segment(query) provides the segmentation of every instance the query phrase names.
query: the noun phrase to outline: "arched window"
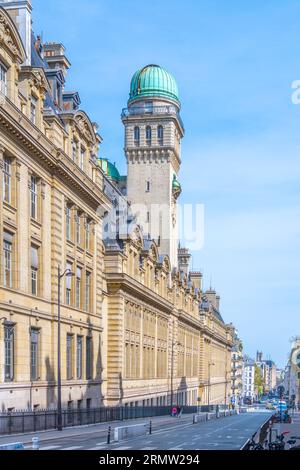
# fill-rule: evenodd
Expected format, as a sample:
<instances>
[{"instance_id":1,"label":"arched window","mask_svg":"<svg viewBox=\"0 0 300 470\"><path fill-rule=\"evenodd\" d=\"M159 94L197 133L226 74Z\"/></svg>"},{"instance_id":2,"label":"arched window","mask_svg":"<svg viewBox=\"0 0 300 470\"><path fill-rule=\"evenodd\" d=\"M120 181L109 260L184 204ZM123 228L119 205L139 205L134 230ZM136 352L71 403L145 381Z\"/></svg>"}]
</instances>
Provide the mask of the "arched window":
<instances>
[{"instance_id":1,"label":"arched window","mask_svg":"<svg viewBox=\"0 0 300 470\"><path fill-rule=\"evenodd\" d=\"M134 141L135 145L139 145L140 141L140 129L137 125L134 129Z\"/></svg>"},{"instance_id":2,"label":"arched window","mask_svg":"<svg viewBox=\"0 0 300 470\"><path fill-rule=\"evenodd\" d=\"M157 135L158 143L159 145L163 145L163 126L159 125L157 131Z\"/></svg>"},{"instance_id":3,"label":"arched window","mask_svg":"<svg viewBox=\"0 0 300 470\"><path fill-rule=\"evenodd\" d=\"M149 126L147 126L146 129L146 143L147 145L151 145L152 133L151 127Z\"/></svg>"}]
</instances>

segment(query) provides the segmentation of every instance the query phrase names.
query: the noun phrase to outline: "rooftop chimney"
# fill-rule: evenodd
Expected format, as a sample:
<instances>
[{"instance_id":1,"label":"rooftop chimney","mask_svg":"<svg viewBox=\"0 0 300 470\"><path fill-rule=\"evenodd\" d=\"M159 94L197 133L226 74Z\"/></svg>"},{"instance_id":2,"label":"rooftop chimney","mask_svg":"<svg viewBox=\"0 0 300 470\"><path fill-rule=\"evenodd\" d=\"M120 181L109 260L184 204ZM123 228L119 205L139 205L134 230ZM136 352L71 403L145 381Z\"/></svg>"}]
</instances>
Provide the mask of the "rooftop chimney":
<instances>
[{"instance_id":1,"label":"rooftop chimney","mask_svg":"<svg viewBox=\"0 0 300 470\"><path fill-rule=\"evenodd\" d=\"M186 276L188 273L189 264L191 256L188 249L186 248L180 248L179 246L178 251L178 262L179 270L183 272Z\"/></svg>"},{"instance_id":2,"label":"rooftop chimney","mask_svg":"<svg viewBox=\"0 0 300 470\"><path fill-rule=\"evenodd\" d=\"M203 276L201 272L190 272L189 275L192 282L195 288L199 290L200 292L202 289L202 280Z\"/></svg>"},{"instance_id":3,"label":"rooftop chimney","mask_svg":"<svg viewBox=\"0 0 300 470\"><path fill-rule=\"evenodd\" d=\"M32 11L31 0L21 0L17 1L11 0L0 0L0 6L7 10L18 30L25 49L26 55L26 60L24 65L31 65L31 52L32 18Z\"/></svg>"},{"instance_id":4,"label":"rooftop chimney","mask_svg":"<svg viewBox=\"0 0 300 470\"><path fill-rule=\"evenodd\" d=\"M44 58L48 64L51 69L55 69L62 70L65 77L68 70L70 68L71 64L66 57L65 52L65 47L60 43L50 42L43 45L44 54Z\"/></svg>"},{"instance_id":5,"label":"rooftop chimney","mask_svg":"<svg viewBox=\"0 0 300 470\"><path fill-rule=\"evenodd\" d=\"M205 296L206 296L208 300L212 305L215 309L218 309L217 304L218 306L217 299L216 291L215 291L211 289L205 292Z\"/></svg>"}]
</instances>

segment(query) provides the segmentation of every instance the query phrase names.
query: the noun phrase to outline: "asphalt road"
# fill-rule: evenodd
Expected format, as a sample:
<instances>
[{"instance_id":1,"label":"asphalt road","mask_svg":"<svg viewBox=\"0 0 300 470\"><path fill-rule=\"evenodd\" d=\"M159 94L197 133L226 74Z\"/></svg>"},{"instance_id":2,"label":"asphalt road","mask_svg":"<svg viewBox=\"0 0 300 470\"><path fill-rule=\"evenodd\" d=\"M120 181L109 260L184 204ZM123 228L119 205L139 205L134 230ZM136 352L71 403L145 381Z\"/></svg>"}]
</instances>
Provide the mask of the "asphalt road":
<instances>
[{"instance_id":1,"label":"asphalt road","mask_svg":"<svg viewBox=\"0 0 300 470\"><path fill-rule=\"evenodd\" d=\"M243 445L258 429L267 419L272 414L264 413L247 413L206 422L195 424L175 418L173 422L167 426L163 427L158 426L154 427L152 435L143 436L120 442L107 445L105 436L101 433L97 432L84 432L80 435L61 437L41 443L40 450L142 450L239 450ZM30 445L25 448L31 449Z\"/></svg>"}]
</instances>

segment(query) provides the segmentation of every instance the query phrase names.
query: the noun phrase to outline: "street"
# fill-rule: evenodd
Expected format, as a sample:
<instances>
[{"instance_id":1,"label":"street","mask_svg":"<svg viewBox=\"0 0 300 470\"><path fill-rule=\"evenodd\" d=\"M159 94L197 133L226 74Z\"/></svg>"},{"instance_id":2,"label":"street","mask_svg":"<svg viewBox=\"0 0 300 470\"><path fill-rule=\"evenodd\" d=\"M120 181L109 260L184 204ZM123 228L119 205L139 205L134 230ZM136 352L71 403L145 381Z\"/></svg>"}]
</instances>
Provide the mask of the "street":
<instances>
[{"instance_id":1,"label":"street","mask_svg":"<svg viewBox=\"0 0 300 470\"><path fill-rule=\"evenodd\" d=\"M67 432L58 433L51 439L41 441L40 450L116 450L213 450L239 450L243 446L247 439L251 437L272 413L246 413L221 419L193 425L191 415L180 418L168 419L168 422L158 420L153 422L153 433L150 435L132 438L130 440L113 443L107 446L107 427L99 429L88 427L73 431L74 435L63 435ZM31 445L27 444L24 449L31 449ZM130 424L135 424L138 422L132 421ZM119 426L115 422L114 427ZM38 437L43 438L42 434ZM147 422L146 418L143 422Z\"/></svg>"}]
</instances>

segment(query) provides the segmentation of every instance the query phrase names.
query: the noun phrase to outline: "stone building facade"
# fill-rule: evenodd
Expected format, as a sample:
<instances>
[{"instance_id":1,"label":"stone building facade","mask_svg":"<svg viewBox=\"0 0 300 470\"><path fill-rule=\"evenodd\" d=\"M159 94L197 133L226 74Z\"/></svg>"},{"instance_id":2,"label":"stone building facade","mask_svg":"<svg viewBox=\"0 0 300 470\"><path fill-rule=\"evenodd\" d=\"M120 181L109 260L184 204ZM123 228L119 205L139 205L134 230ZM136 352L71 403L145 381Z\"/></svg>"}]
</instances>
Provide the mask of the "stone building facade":
<instances>
[{"instance_id":1,"label":"stone building facade","mask_svg":"<svg viewBox=\"0 0 300 470\"><path fill-rule=\"evenodd\" d=\"M61 43L43 43L31 30L31 1L0 0L0 168L1 174L0 203L0 405L2 410L55 407L57 396L57 328L58 268L65 274L61 282L61 302L62 398L64 407L75 408L108 405L165 405L173 403L183 404L228 403L230 398L232 327L224 323L219 311L219 299L213 291L203 293L200 273L191 273L182 261L182 252L177 253L176 230L176 202L181 190L177 177L180 163L180 141L183 131L177 102L155 124L157 132L153 142L160 147L134 157L127 148L126 155L130 165L138 164L135 158L145 158L153 169L153 161L164 164L167 173L151 170L146 163L144 178L129 169L127 177L121 177L113 164L97 157L102 139L95 124L81 108L79 93L64 90L70 64ZM145 232L142 222L130 208L137 199L129 187L136 184L137 178L148 191L148 182L158 188L165 184L169 228L172 233L171 242ZM121 206L126 214L126 231L119 232ZM150 137L148 125L139 118L142 127L138 138ZM135 126L123 115L126 132L134 136ZM157 104L165 112L166 102ZM131 146L129 135L126 146Z\"/></svg>"}]
</instances>

